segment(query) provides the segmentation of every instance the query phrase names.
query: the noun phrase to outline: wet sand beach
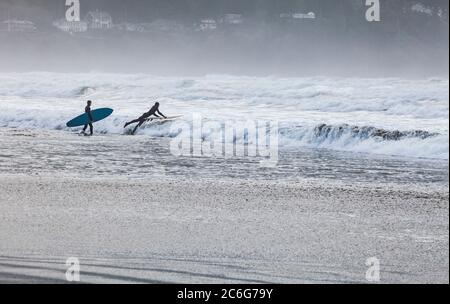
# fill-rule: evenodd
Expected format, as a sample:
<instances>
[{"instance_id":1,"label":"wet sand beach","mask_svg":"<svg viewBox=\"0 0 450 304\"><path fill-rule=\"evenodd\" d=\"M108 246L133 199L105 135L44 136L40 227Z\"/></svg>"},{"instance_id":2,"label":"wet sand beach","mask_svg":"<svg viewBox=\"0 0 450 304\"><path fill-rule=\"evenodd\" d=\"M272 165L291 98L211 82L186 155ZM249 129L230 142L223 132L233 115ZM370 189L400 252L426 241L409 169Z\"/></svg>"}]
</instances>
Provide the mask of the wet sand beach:
<instances>
[{"instance_id":1,"label":"wet sand beach","mask_svg":"<svg viewBox=\"0 0 450 304\"><path fill-rule=\"evenodd\" d=\"M233 181L192 181L178 178L141 181L104 178L88 179L14 175L0 175L0 283L65 283L66 258L77 257L81 264L81 282L88 283L286 283L366 283L366 260L373 256L380 260L382 283L448 283L448 191L421 190L411 191L395 187L350 187L331 184Z\"/></svg>"}]
</instances>

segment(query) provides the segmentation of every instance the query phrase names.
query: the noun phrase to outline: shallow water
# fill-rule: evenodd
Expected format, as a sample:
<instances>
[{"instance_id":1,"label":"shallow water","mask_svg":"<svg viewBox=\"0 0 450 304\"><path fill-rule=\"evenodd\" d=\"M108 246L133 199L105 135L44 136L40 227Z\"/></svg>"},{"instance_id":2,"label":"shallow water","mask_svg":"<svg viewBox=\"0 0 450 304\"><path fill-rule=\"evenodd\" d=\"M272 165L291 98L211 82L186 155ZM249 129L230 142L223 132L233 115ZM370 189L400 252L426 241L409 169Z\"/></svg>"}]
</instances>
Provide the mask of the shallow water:
<instances>
[{"instance_id":1,"label":"shallow water","mask_svg":"<svg viewBox=\"0 0 450 304\"><path fill-rule=\"evenodd\" d=\"M97 135L93 137L86 137L62 131L26 130L3 128L0 131L0 171L5 174L14 173L33 175L57 175L87 177L102 177L148 179L182 176L186 179L206 179L223 180L232 179L292 182L308 179L318 179L331 182L338 181L351 184L360 183L432 184L441 187L449 187L448 164L445 160L422 159L337 151L325 149L299 148L281 148L279 152L279 161L274 168L260 166L261 158L249 157L235 157L231 158L178 156L172 155L169 148L170 139L151 137L147 135L128 136L122 135Z\"/></svg>"}]
</instances>

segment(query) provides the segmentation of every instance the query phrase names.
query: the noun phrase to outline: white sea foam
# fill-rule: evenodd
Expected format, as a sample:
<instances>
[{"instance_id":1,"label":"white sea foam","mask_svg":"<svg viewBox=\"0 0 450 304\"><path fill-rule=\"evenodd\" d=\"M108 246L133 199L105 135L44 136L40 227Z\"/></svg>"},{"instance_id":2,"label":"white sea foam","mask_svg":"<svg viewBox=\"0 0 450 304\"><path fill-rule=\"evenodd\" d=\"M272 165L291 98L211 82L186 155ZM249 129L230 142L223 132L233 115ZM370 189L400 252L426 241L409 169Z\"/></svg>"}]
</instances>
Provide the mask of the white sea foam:
<instances>
[{"instance_id":1,"label":"white sea foam","mask_svg":"<svg viewBox=\"0 0 450 304\"><path fill-rule=\"evenodd\" d=\"M123 123L142 114L157 100L162 104L162 112L168 114L184 114L184 121L192 119L192 113L199 113L207 120L225 121L234 120L238 126L249 119L276 120L280 122L280 144L288 146L303 146L361 152L448 159L449 151L448 128L449 106L448 79L407 80L401 79L381 79L313 78L242 77L216 75L189 78L159 77L145 75L81 74L33 73L19 74L0 74L0 127L65 129L65 122L82 112L86 99L94 100L94 108L111 106L115 111L113 116L96 124L96 131L123 134ZM396 140L351 133L354 126L361 128L366 127L407 134ZM146 127L139 132L155 136L174 136L169 125ZM343 132L332 132L326 136L317 136L317 126L325 124L337 130L344 124L349 128ZM412 134L415 129L435 134L425 138Z\"/></svg>"}]
</instances>

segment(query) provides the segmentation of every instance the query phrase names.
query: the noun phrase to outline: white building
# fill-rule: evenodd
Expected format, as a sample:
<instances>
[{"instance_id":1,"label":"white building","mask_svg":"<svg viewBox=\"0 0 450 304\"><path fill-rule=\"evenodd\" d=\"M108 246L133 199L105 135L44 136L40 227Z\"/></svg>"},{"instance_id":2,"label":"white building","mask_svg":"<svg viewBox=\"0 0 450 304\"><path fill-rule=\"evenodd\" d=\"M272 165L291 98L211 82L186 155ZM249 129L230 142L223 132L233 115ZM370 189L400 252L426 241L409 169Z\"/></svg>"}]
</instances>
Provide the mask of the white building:
<instances>
[{"instance_id":1,"label":"white building","mask_svg":"<svg viewBox=\"0 0 450 304\"><path fill-rule=\"evenodd\" d=\"M88 30L88 26L87 22L83 21L75 22L70 22L65 19L61 19L54 22L52 24L60 30L66 32L74 33L85 32Z\"/></svg>"},{"instance_id":2,"label":"white building","mask_svg":"<svg viewBox=\"0 0 450 304\"><path fill-rule=\"evenodd\" d=\"M199 26L198 24L197 30L203 31L207 31L216 30L217 28L217 22L213 19L203 19L202 21L201 19Z\"/></svg>"},{"instance_id":3,"label":"white building","mask_svg":"<svg viewBox=\"0 0 450 304\"><path fill-rule=\"evenodd\" d=\"M154 31L163 32L180 32L184 30L184 26L175 21L164 19L159 19L150 23L148 28Z\"/></svg>"},{"instance_id":4,"label":"white building","mask_svg":"<svg viewBox=\"0 0 450 304\"><path fill-rule=\"evenodd\" d=\"M234 25L242 24L243 22L243 18L241 14L225 14L225 15L221 21L222 23Z\"/></svg>"},{"instance_id":5,"label":"white building","mask_svg":"<svg viewBox=\"0 0 450 304\"><path fill-rule=\"evenodd\" d=\"M425 15L432 16L433 14L433 9L425 6L425 5L419 3L415 3L411 8L411 9L413 12L427 14Z\"/></svg>"},{"instance_id":6,"label":"white building","mask_svg":"<svg viewBox=\"0 0 450 304\"><path fill-rule=\"evenodd\" d=\"M113 27L113 23L111 15L109 13L103 12L96 10L97 11L92 11L87 14L85 19L89 28L92 29L110 29Z\"/></svg>"},{"instance_id":7,"label":"white building","mask_svg":"<svg viewBox=\"0 0 450 304\"><path fill-rule=\"evenodd\" d=\"M13 32L33 32L37 30L37 28L33 22L24 20L11 20L11 19L2 22L1 27L4 31Z\"/></svg>"},{"instance_id":8,"label":"white building","mask_svg":"<svg viewBox=\"0 0 450 304\"><path fill-rule=\"evenodd\" d=\"M124 23L116 24L115 23L114 28L120 31L134 32L138 32L143 33L141 32L146 32L146 28L145 24L137 24L126 22Z\"/></svg>"},{"instance_id":9,"label":"white building","mask_svg":"<svg viewBox=\"0 0 450 304\"><path fill-rule=\"evenodd\" d=\"M306 14L304 13L284 13L280 14L280 18L285 19L316 19L316 16L314 12L310 12Z\"/></svg>"},{"instance_id":10,"label":"white building","mask_svg":"<svg viewBox=\"0 0 450 304\"><path fill-rule=\"evenodd\" d=\"M171 33L182 32L184 29L183 25L173 21L169 20L162 19L158 19L150 23L136 23L138 24L130 23L126 23L114 24L114 28L121 31L134 32L144 33L151 32L164 32Z\"/></svg>"},{"instance_id":11,"label":"white building","mask_svg":"<svg viewBox=\"0 0 450 304\"><path fill-rule=\"evenodd\" d=\"M314 12L310 12L306 14L302 13L296 13L292 15L292 18L297 19L315 19L316 17L316 16Z\"/></svg>"}]
</instances>

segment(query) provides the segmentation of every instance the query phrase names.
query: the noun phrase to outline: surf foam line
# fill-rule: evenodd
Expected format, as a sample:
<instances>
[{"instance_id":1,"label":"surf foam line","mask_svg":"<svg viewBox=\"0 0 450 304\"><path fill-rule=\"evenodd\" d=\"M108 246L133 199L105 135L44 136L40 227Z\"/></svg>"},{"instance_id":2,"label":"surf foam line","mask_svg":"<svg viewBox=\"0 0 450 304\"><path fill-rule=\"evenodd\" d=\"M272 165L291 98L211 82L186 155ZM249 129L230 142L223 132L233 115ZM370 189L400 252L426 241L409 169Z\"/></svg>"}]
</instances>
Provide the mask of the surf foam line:
<instances>
[{"instance_id":1,"label":"surf foam line","mask_svg":"<svg viewBox=\"0 0 450 304\"><path fill-rule=\"evenodd\" d=\"M330 124L322 124L310 126L300 126L296 124L282 121L279 126L279 146L291 148L302 147L364 153L438 159L449 159L449 140L448 135L424 130L391 130L369 126L359 126L347 124L334 125ZM79 128L67 128L64 123L65 119L60 117L50 116L48 112L34 112L24 111L19 114L16 109L13 113L3 112L0 116L0 127L26 129L36 129L59 130L78 132ZM192 121L188 119L160 124L149 124L138 130L138 135L145 135L155 137L173 138L179 135L179 127L189 124L192 126ZM122 127L128 117L116 116L96 123L94 128L96 133L124 135L128 132ZM249 122L235 121L236 135L232 141L239 142L245 141L245 124ZM218 129L210 129L206 130L196 130L201 134L203 141L212 138L218 138L216 133L223 131Z\"/></svg>"}]
</instances>

